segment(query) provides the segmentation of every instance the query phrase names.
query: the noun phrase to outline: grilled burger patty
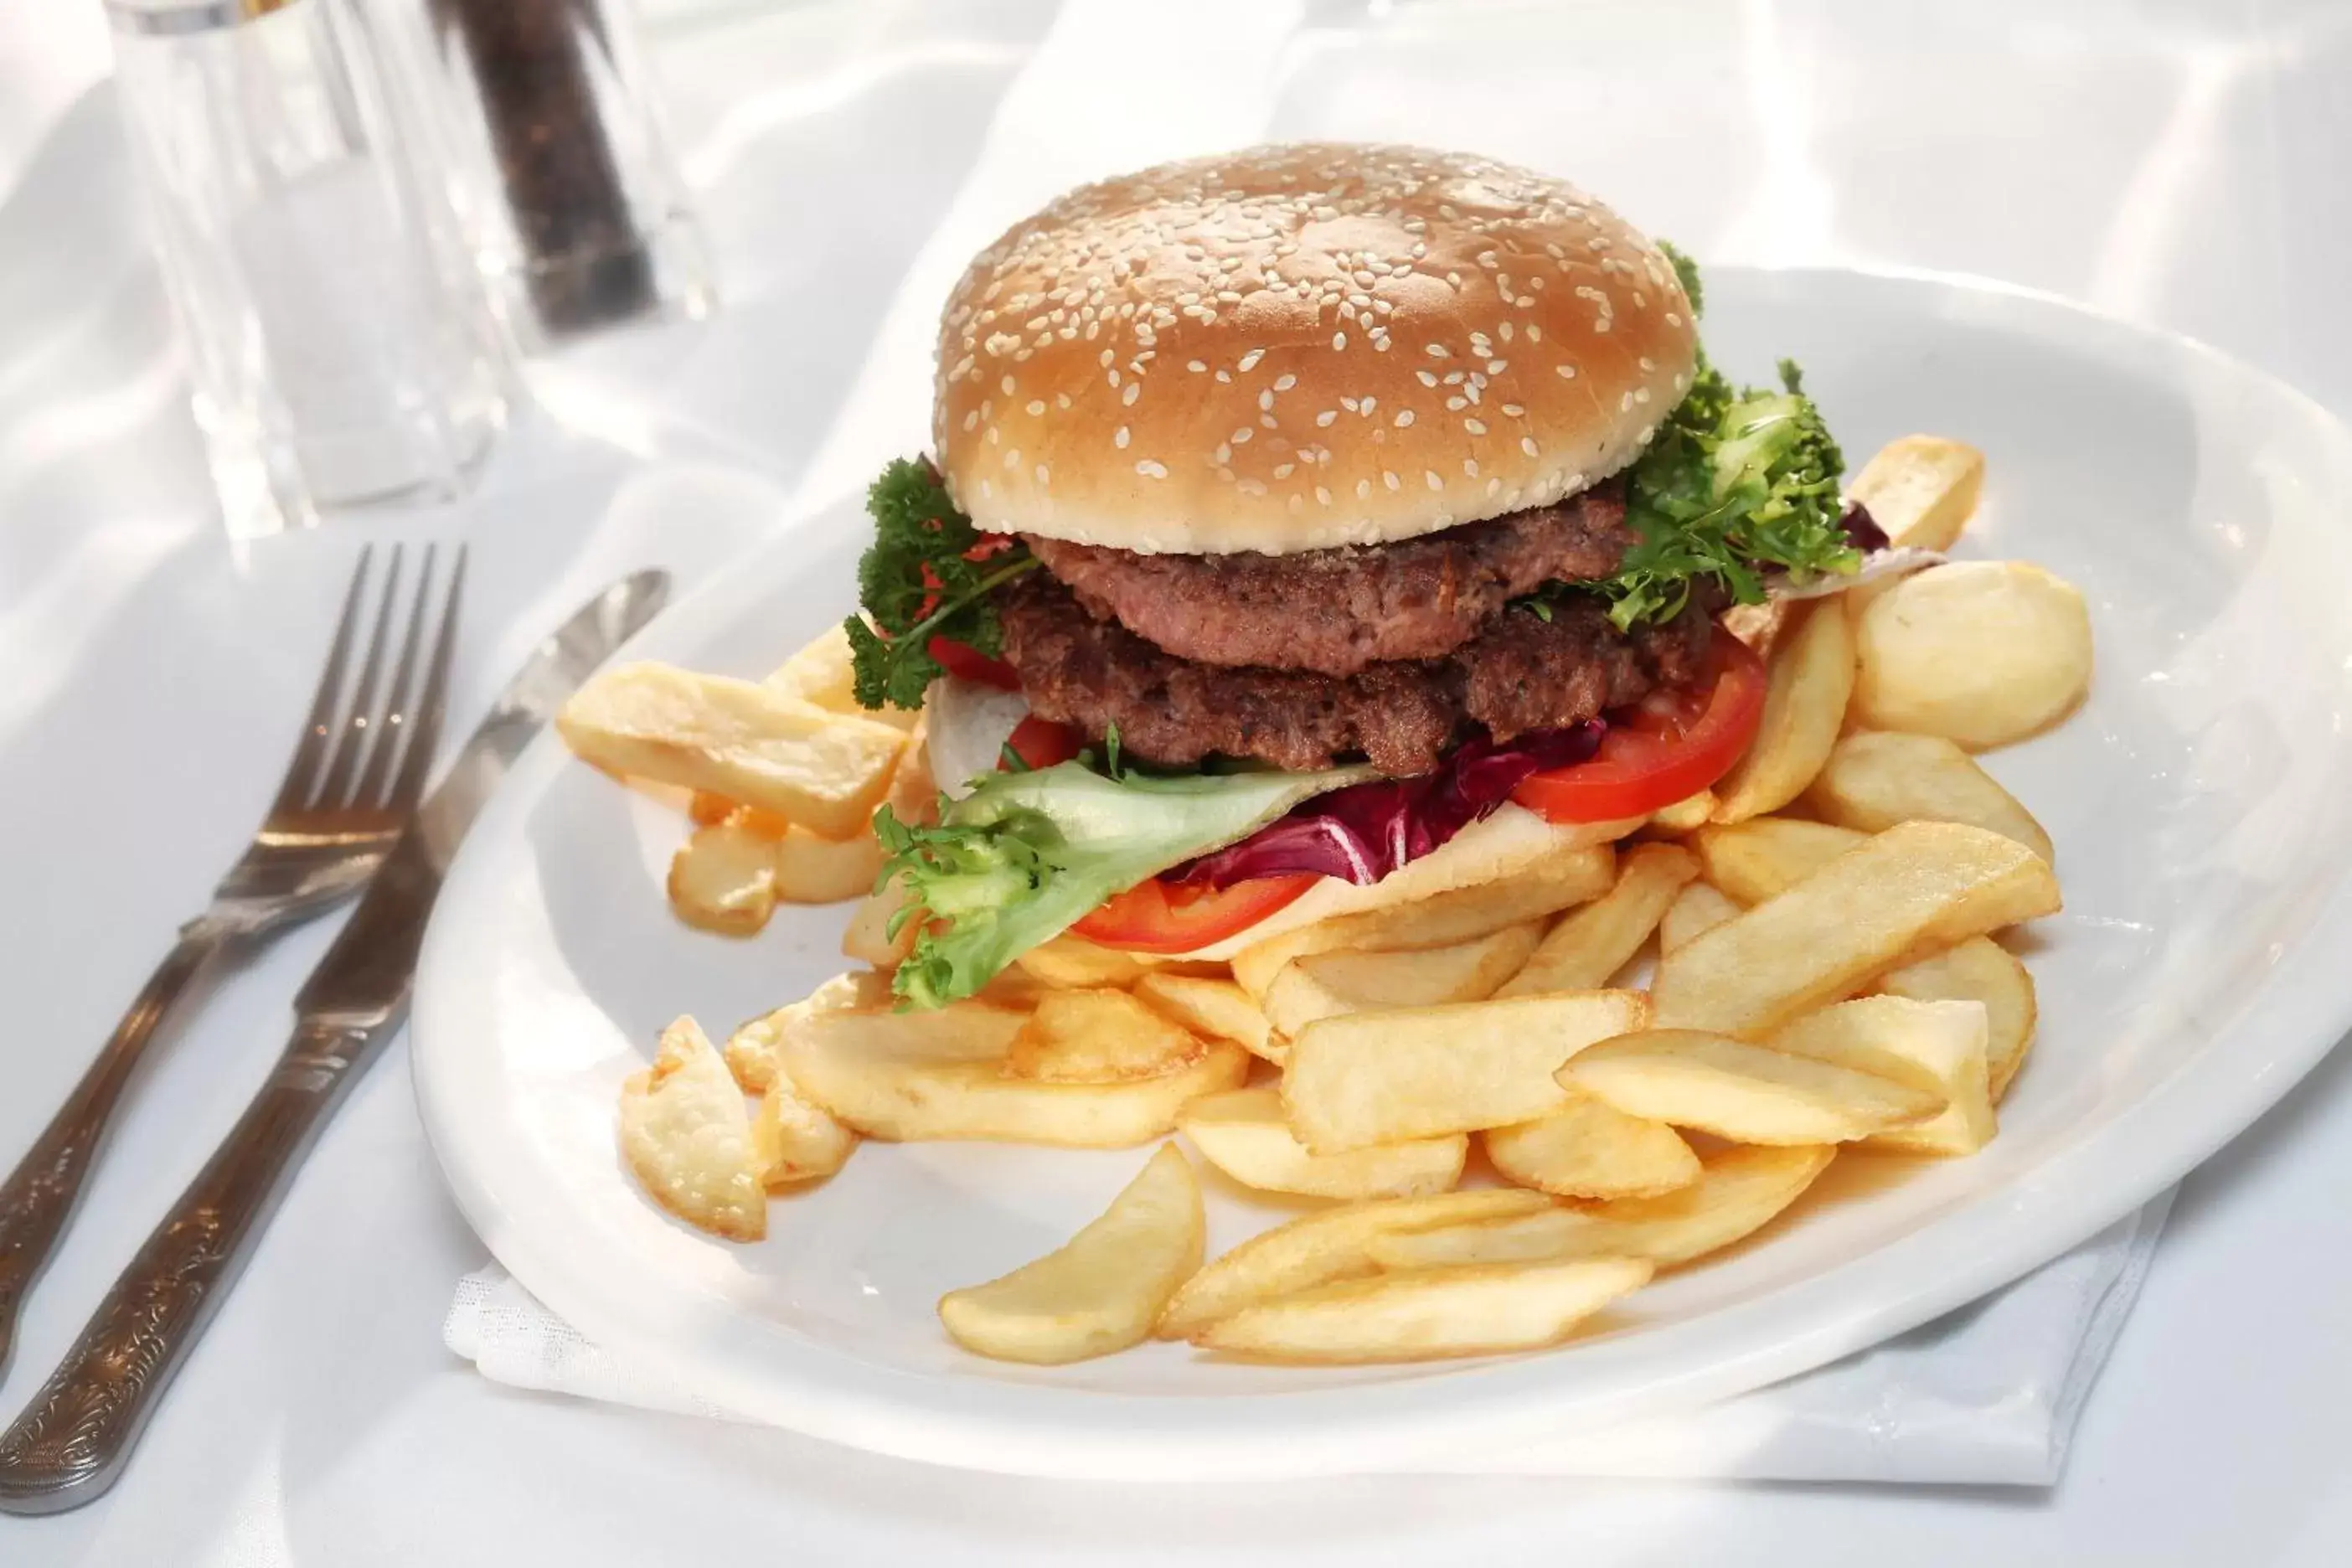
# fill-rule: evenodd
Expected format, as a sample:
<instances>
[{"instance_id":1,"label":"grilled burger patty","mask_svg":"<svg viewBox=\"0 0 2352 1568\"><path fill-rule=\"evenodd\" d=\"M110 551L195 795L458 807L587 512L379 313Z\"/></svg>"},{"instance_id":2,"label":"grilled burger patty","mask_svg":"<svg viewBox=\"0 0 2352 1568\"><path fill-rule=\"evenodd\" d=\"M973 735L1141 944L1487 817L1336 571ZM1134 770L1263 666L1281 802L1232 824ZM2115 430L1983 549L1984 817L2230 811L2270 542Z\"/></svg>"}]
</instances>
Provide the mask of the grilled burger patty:
<instances>
[{"instance_id":1,"label":"grilled burger patty","mask_svg":"<svg viewBox=\"0 0 2352 1568\"><path fill-rule=\"evenodd\" d=\"M1549 621L1526 611L1497 610L1443 658L1368 663L1346 677L1308 669L1213 664L1180 657L1087 608L1071 588L1041 571L1009 584L1001 602L1005 653L1034 712L1098 737L1116 722L1123 749L1153 763L1181 766L1214 755L1258 758L1287 770L1309 770L1360 752L1384 773L1401 777L1430 771L1452 747L1481 725L1497 739L1580 722L1611 708L1631 705L1659 687L1694 685L1703 672L1713 624L1710 605L1696 603L1671 622L1625 634L1616 630L1598 600L1560 602Z\"/></svg>"},{"instance_id":2,"label":"grilled burger patty","mask_svg":"<svg viewBox=\"0 0 2352 1568\"><path fill-rule=\"evenodd\" d=\"M1146 554L1031 536L1024 542L1095 616L1113 620L1165 652L1203 664L1304 670L1352 678L1384 661L1436 659L1468 642L1510 601L1548 582L1603 577L1614 573L1633 538L1625 524L1621 486L1611 483L1559 502L1392 544L1315 550L1293 554Z\"/></svg>"}]
</instances>

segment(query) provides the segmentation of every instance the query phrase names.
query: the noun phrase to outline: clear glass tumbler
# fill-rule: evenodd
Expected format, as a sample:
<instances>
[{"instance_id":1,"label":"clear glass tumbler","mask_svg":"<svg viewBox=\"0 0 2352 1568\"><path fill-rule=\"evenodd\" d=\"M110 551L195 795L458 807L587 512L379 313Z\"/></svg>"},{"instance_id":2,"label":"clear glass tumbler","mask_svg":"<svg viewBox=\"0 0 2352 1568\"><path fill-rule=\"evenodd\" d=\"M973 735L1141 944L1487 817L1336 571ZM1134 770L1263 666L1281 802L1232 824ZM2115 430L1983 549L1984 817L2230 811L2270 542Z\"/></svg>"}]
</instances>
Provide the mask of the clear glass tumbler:
<instances>
[{"instance_id":1,"label":"clear glass tumbler","mask_svg":"<svg viewBox=\"0 0 2352 1568\"><path fill-rule=\"evenodd\" d=\"M187 347L196 411L229 531L245 538L316 522L322 510L370 502L447 500L463 492L504 420L512 381L511 351L423 137L407 133L366 17L351 0L107 0L116 56L117 89L162 265Z\"/></svg>"}]
</instances>

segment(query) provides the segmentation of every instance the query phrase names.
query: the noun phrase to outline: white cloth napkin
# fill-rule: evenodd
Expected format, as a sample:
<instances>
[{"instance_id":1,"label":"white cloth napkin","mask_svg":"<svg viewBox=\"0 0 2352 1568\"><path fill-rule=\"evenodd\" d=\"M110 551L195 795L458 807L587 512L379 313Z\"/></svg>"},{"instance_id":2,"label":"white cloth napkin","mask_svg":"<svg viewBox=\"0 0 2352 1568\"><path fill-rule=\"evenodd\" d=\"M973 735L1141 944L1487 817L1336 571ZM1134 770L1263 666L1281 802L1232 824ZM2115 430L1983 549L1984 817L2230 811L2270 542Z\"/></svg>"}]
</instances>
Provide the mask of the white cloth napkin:
<instances>
[{"instance_id":1,"label":"white cloth napkin","mask_svg":"<svg viewBox=\"0 0 2352 1568\"><path fill-rule=\"evenodd\" d=\"M2168 1194L2073 1252L1983 1301L1842 1363L1706 1409L1493 1455L1472 1455L1444 1468L1465 1472L2044 1485L2055 1480L2076 1416L2134 1300L2170 1201ZM926 435L937 309L968 258L1009 224L1066 187L1095 176L1257 140L1273 117L1304 14L1303 0L1195 0L1185 28L1159 30L1139 48L1137 14L1121 0L1065 0L1050 30L1003 98L971 172L902 282L861 374L798 485L803 506L861 485L883 459L923 444ZM494 1266L462 1280L444 1332L450 1348L499 1383L666 1411L741 1418L667 1384L583 1338Z\"/></svg>"},{"instance_id":2,"label":"white cloth napkin","mask_svg":"<svg viewBox=\"0 0 2352 1568\"><path fill-rule=\"evenodd\" d=\"M1460 1473L2048 1486L2056 1480L2076 1418L2136 1297L2171 1199L2169 1193L2083 1246L1991 1297L1844 1361L1710 1407L1422 1468ZM719 1419L750 1419L684 1391L584 1338L494 1265L461 1280L443 1331L446 1345L492 1380L518 1387Z\"/></svg>"}]
</instances>

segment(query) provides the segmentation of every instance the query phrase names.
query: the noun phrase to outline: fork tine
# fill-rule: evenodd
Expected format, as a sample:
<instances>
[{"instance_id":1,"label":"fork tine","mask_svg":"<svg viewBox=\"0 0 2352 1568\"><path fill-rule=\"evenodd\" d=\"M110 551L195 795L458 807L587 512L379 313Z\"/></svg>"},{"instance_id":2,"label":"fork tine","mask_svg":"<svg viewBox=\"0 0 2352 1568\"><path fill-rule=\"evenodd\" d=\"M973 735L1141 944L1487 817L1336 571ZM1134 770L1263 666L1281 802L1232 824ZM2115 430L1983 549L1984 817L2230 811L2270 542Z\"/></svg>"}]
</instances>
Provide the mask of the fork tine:
<instances>
[{"instance_id":1,"label":"fork tine","mask_svg":"<svg viewBox=\"0 0 2352 1568\"><path fill-rule=\"evenodd\" d=\"M406 752L389 805L404 809L419 798L432 767L446 706L449 672L453 658L467 559L467 548L459 544L446 595L432 661L419 705L407 723Z\"/></svg>"},{"instance_id":2,"label":"fork tine","mask_svg":"<svg viewBox=\"0 0 2352 1568\"><path fill-rule=\"evenodd\" d=\"M399 598L404 549L396 543L393 549L372 635L338 731L333 752L313 804L325 809L343 805L372 734L372 711L390 627Z\"/></svg>"},{"instance_id":3,"label":"fork tine","mask_svg":"<svg viewBox=\"0 0 2352 1568\"><path fill-rule=\"evenodd\" d=\"M392 778L408 718L407 710L419 677L426 608L433 587L436 547L428 543L425 551L402 648L382 703L377 707L373 726L375 736L366 767L352 794L352 804L363 808L376 805L382 799L387 781Z\"/></svg>"},{"instance_id":4,"label":"fork tine","mask_svg":"<svg viewBox=\"0 0 2352 1568\"><path fill-rule=\"evenodd\" d=\"M272 812L299 809L313 795L328 748L331 724L341 692L352 639L360 617L359 605L373 558L373 545L363 546L354 568L333 638L296 752L290 760Z\"/></svg>"}]
</instances>

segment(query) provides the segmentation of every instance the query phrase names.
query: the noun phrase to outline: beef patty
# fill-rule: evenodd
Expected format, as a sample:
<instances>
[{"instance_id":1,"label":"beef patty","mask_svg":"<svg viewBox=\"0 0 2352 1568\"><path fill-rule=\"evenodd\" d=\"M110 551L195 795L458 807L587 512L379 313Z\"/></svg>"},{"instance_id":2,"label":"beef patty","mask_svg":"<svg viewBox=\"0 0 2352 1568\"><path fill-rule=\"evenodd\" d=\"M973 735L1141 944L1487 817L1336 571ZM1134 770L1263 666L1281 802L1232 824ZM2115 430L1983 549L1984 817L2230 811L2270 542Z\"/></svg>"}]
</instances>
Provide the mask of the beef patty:
<instances>
[{"instance_id":1,"label":"beef patty","mask_svg":"<svg viewBox=\"0 0 2352 1568\"><path fill-rule=\"evenodd\" d=\"M1154 763L1180 766L1213 755L1257 758L1290 771L1314 769L1360 752L1383 773L1402 776L1428 772L1456 743L1481 726L1498 739L1578 723L1608 709L1635 703L1655 688L1694 684L1702 673L1713 623L1709 605L1696 603L1670 623L1619 633L1598 600L1565 599L1548 621L1524 610L1492 613L1474 637L1436 659L1370 662L1346 677L1296 669L1215 665L1181 658L1087 609L1070 589L1044 573L1031 573L1008 586L1001 601L1004 649L1034 711L1098 738L1116 722L1124 750Z\"/></svg>"},{"instance_id":2,"label":"beef patty","mask_svg":"<svg viewBox=\"0 0 2352 1568\"><path fill-rule=\"evenodd\" d=\"M1559 502L1393 544L1318 550L1281 556L1247 552L1217 555L1146 554L1035 537L1024 541L1050 572L1072 589L1083 605L1180 658L1219 666L1256 666L1352 677L1382 661L1435 659L1468 642L1505 604L1551 580L1570 581L1612 575L1634 539L1625 524L1621 488L1613 482Z\"/></svg>"}]
</instances>

